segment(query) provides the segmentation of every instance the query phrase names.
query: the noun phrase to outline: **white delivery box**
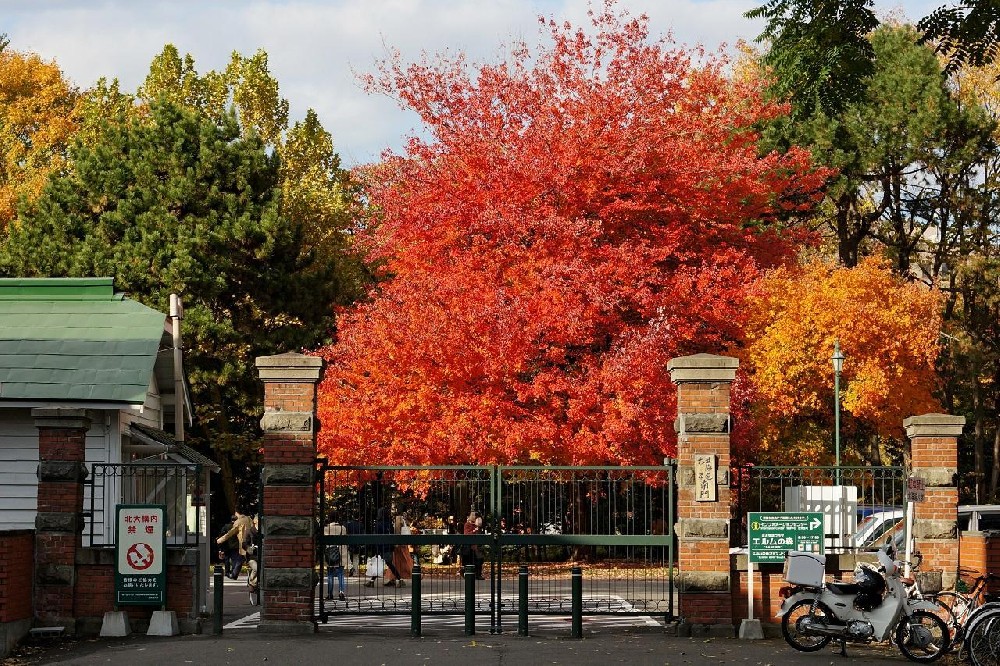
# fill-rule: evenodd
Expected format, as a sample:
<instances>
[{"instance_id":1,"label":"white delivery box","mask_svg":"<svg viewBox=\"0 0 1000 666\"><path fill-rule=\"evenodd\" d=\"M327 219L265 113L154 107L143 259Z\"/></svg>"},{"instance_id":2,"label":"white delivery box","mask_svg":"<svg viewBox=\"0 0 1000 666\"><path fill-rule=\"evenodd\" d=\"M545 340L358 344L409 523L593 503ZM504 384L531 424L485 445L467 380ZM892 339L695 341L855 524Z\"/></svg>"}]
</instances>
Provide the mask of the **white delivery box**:
<instances>
[{"instance_id":1,"label":"white delivery box","mask_svg":"<svg viewBox=\"0 0 1000 666\"><path fill-rule=\"evenodd\" d=\"M825 555L810 552L788 551L786 555L784 570L784 579L792 584L816 587L822 586L825 578Z\"/></svg>"}]
</instances>

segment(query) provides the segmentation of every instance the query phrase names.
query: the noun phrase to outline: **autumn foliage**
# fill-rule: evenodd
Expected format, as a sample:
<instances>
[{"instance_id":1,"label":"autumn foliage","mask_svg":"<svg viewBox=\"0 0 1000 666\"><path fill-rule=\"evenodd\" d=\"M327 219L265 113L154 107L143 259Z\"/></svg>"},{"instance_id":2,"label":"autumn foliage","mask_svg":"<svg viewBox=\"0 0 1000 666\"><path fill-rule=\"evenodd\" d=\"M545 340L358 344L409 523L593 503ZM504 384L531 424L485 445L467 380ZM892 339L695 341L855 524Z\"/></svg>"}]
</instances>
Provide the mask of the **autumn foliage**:
<instances>
[{"instance_id":1,"label":"autumn foliage","mask_svg":"<svg viewBox=\"0 0 1000 666\"><path fill-rule=\"evenodd\" d=\"M56 63L43 61L38 55L0 48L0 232L15 219L19 198L35 201L51 173L57 173L66 167L66 149L78 124L76 109L78 94L68 83Z\"/></svg>"},{"instance_id":2,"label":"autumn foliage","mask_svg":"<svg viewBox=\"0 0 1000 666\"><path fill-rule=\"evenodd\" d=\"M771 456L789 462L830 463L834 373L831 357L838 338L845 358L841 377L842 405L846 434L855 434L860 428L869 435L902 438L902 421L907 417L941 410L931 393L937 384L934 366L940 350L940 294L894 276L887 262L868 258L852 269L835 267L817 260L801 268L779 268L756 284L748 301L747 345L742 366L750 372L754 388L755 416L765 449L771 449ZM795 450L773 451L778 442L792 442ZM858 451L845 451L844 462L858 462Z\"/></svg>"},{"instance_id":3,"label":"autumn foliage","mask_svg":"<svg viewBox=\"0 0 1000 666\"><path fill-rule=\"evenodd\" d=\"M390 156L365 174L374 217L358 232L383 281L370 300L341 318L336 344L321 350L329 365L319 392L320 450L337 463L453 463L476 462L657 463L674 451L675 393L665 366L671 357L703 351L723 352L742 336L745 291L763 271L789 261L802 237L782 224L788 213L809 203L824 174L811 171L803 151L758 156L755 124L784 110L763 101L759 81L727 79L722 59L649 39L645 21L606 13L593 16L593 35L566 25L544 24L552 43L536 53L517 45L505 63L473 66L460 57L408 65L392 59L368 82L371 89L394 95L425 122L430 140L411 139L405 156Z\"/></svg>"}]
</instances>

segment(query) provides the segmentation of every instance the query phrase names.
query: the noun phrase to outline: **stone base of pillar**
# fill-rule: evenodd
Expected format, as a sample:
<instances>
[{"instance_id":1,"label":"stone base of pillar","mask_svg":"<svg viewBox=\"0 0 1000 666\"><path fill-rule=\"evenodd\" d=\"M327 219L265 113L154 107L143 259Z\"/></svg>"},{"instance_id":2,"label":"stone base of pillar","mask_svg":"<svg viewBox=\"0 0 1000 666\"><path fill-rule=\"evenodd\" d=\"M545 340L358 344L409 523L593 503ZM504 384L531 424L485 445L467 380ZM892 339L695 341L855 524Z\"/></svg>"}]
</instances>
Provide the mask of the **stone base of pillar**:
<instances>
[{"instance_id":1,"label":"stone base of pillar","mask_svg":"<svg viewBox=\"0 0 1000 666\"><path fill-rule=\"evenodd\" d=\"M692 623L682 619L678 624L676 635L682 637L713 637L732 638L737 635L737 626L729 624L714 624Z\"/></svg>"},{"instance_id":2,"label":"stone base of pillar","mask_svg":"<svg viewBox=\"0 0 1000 666\"><path fill-rule=\"evenodd\" d=\"M176 614L174 611L165 611L162 610L153 612L146 635L149 636L175 636L180 633Z\"/></svg>"},{"instance_id":3,"label":"stone base of pillar","mask_svg":"<svg viewBox=\"0 0 1000 666\"><path fill-rule=\"evenodd\" d=\"M262 620L257 627L258 632L268 634L297 635L311 634L318 632L318 626L316 622L310 621L302 621Z\"/></svg>"},{"instance_id":4,"label":"stone base of pillar","mask_svg":"<svg viewBox=\"0 0 1000 666\"><path fill-rule=\"evenodd\" d=\"M763 640L764 638L763 629L760 620L754 619L755 620L745 619L741 623L738 638L745 640Z\"/></svg>"},{"instance_id":5,"label":"stone base of pillar","mask_svg":"<svg viewBox=\"0 0 1000 666\"><path fill-rule=\"evenodd\" d=\"M31 617L24 619L6 622L0 622L0 660L5 659L21 640L28 635L32 625Z\"/></svg>"},{"instance_id":6,"label":"stone base of pillar","mask_svg":"<svg viewBox=\"0 0 1000 666\"><path fill-rule=\"evenodd\" d=\"M124 637L129 635L131 631L129 620L125 611L110 611L105 612L100 633L100 637Z\"/></svg>"}]
</instances>

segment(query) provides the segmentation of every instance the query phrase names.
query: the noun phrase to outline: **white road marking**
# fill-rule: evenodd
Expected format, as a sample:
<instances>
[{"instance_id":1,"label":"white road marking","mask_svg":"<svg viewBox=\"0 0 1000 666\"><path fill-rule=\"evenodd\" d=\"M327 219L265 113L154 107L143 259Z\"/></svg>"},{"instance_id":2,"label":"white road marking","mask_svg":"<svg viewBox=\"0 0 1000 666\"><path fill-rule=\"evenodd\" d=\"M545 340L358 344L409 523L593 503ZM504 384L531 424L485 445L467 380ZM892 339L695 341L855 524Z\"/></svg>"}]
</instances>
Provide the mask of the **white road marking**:
<instances>
[{"instance_id":1,"label":"white road marking","mask_svg":"<svg viewBox=\"0 0 1000 666\"><path fill-rule=\"evenodd\" d=\"M319 624L320 629L333 630L344 628L364 629L376 626L386 629L409 629L411 621L409 599L397 599L394 606L395 614L378 612L381 602L377 597L363 597L345 602L326 601L329 622ZM615 596L599 600L600 608L607 610L616 609L622 611L622 615L583 615L584 629L590 631L619 629L638 626L649 627L660 627L664 624L651 616L634 614L634 607L622 597ZM531 631L569 630L571 619L568 615L552 615L533 613L529 615L529 627ZM464 628L464 615L460 612L452 615L422 614L421 622L424 626ZM503 599L503 616L502 625L508 632L516 630L518 620L516 615L517 599ZM223 629L255 629L261 620L259 611L226 624ZM422 600L445 599L454 600L456 609L464 609L464 598L446 594L424 594ZM343 611L344 606L348 604L354 605L368 600L371 612ZM479 631L488 629L489 621L486 616L476 615L476 626ZM549 604L566 608L570 607L570 599L545 599ZM477 608L487 608L489 601L489 595L477 595ZM531 603L536 609L546 604L534 599ZM317 599L315 614L319 616L319 603Z\"/></svg>"}]
</instances>

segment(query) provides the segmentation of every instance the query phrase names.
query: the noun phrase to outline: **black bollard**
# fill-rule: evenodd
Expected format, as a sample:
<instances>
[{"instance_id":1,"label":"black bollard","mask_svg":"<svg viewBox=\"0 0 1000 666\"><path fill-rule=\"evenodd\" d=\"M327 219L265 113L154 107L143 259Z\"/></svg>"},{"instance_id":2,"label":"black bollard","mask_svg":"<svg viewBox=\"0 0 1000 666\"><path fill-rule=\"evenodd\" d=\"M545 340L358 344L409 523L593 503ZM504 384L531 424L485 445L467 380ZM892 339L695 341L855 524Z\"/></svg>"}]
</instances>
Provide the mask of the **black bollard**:
<instances>
[{"instance_id":1,"label":"black bollard","mask_svg":"<svg viewBox=\"0 0 1000 666\"><path fill-rule=\"evenodd\" d=\"M474 565L466 565L464 570L465 590L465 635L475 635L475 629L476 582L475 569Z\"/></svg>"},{"instance_id":2,"label":"black bollard","mask_svg":"<svg viewBox=\"0 0 1000 666\"><path fill-rule=\"evenodd\" d=\"M411 577L411 635L417 637L421 637L421 582L422 576L420 562L414 561Z\"/></svg>"},{"instance_id":3,"label":"black bollard","mask_svg":"<svg viewBox=\"0 0 1000 666\"><path fill-rule=\"evenodd\" d=\"M518 624L518 635L523 636L528 636L528 595L529 571L527 565L521 565L519 568L519 601Z\"/></svg>"},{"instance_id":4,"label":"black bollard","mask_svg":"<svg viewBox=\"0 0 1000 666\"><path fill-rule=\"evenodd\" d=\"M223 633L224 578L223 565L215 565L213 573L214 604L213 621L213 634L219 635Z\"/></svg>"},{"instance_id":5,"label":"black bollard","mask_svg":"<svg viewBox=\"0 0 1000 666\"><path fill-rule=\"evenodd\" d=\"M581 567L573 567L571 571L572 621L572 638L582 638L582 571Z\"/></svg>"}]
</instances>

